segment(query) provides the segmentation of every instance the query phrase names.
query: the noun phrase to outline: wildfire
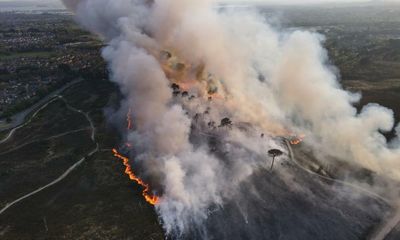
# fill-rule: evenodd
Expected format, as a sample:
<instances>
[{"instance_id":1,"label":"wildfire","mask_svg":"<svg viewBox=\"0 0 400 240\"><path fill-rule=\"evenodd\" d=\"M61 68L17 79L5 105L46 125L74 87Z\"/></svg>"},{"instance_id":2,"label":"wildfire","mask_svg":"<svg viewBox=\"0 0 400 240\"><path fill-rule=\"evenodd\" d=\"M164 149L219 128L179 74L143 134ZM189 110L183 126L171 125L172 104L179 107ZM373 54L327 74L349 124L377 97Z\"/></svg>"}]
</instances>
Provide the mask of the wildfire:
<instances>
[{"instance_id":1,"label":"wildfire","mask_svg":"<svg viewBox=\"0 0 400 240\"><path fill-rule=\"evenodd\" d=\"M131 108L130 108L127 114L127 129L130 130L131 130L133 126L132 123L131 114L132 112Z\"/></svg>"},{"instance_id":2,"label":"wildfire","mask_svg":"<svg viewBox=\"0 0 400 240\"><path fill-rule=\"evenodd\" d=\"M143 181L143 180L136 176L131 167L129 163L129 158L123 156L115 149L111 150L113 151L114 156L122 160L125 167L125 174L129 175L130 180L134 181L138 184L142 186L144 189L142 192L143 197L144 197L147 202L153 205L156 205L159 201L159 197L150 193L149 194L150 189L149 185L144 182Z\"/></svg>"},{"instance_id":3,"label":"wildfire","mask_svg":"<svg viewBox=\"0 0 400 240\"><path fill-rule=\"evenodd\" d=\"M122 160L125 167L125 174L129 175L130 180L134 181L145 189L141 192L143 196L147 202L153 205L156 205L159 201L159 197L150 193L149 194L150 188L148 184L147 184L141 179L137 176L135 174L132 169L131 165L129 163L129 158L126 157L120 154L116 149L112 149L113 155L118 158ZM130 108L128 112L126 117L127 123L127 129L129 130L133 129L133 123L131 115L132 113L132 109ZM126 145L129 149L132 147L131 143L127 142Z\"/></svg>"},{"instance_id":4,"label":"wildfire","mask_svg":"<svg viewBox=\"0 0 400 240\"><path fill-rule=\"evenodd\" d=\"M299 144L304 140L305 136L304 134L300 134L302 135L296 136L291 140L290 139L290 144L294 145L298 145Z\"/></svg>"},{"instance_id":5,"label":"wildfire","mask_svg":"<svg viewBox=\"0 0 400 240\"><path fill-rule=\"evenodd\" d=\"M225 100L224 96L218 93L211 93L213 94L209 94L207 95L213 99Z\"/></svg>"}]
</instances>

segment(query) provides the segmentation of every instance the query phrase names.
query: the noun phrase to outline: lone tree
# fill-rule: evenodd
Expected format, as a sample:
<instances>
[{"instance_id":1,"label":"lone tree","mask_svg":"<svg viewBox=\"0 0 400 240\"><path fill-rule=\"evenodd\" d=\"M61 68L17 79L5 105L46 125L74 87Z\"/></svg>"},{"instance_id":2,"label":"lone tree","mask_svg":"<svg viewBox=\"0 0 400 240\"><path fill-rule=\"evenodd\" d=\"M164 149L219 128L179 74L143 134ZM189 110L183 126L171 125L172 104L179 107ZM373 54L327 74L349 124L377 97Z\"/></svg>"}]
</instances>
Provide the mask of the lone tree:
<instances>
[{"instance_id":1,"label":"lone tree","mask_svg":"<svg viewBox=\"0 0 400 240\"><path fill-rule=\"evenodd\" d=\"M232 121L228 118L224 118L221 120L220 127L228 126L231 126L232 125Z\"/></svg>"},{"instance_id":2,"label":"lone tree","mask_svg":"<svg viewBox=\"0 0 400 240\"><path fill-rule=\"evenodd\" d=\"M182 97L188 97L189 95L190 94L186 91L185 91L183 92L182 93Z\"/></svg>"},{"instance_id":3,"label":"lone tree","mask_svg":"<svg viewBox=\"0 0 400 240\"><path fill-rule=\"evenodd\" d=\"M272 149L268 151L269 156L271 156L273 158L270 170L272 170L274 163L275 157L281 156L284 153L281 150L277 149Z\"/></svg>"},{"instance_id":4,"label":"lone tree","mask_svg":"<svg viewBox=\"0 0 400 240\"><path fill-rule=\"evenodd\" d=\"M179 91L180 90L180 86L178 84L174 83L172 83L171 88L175 91Z\"/></svg>"}]
</instances>

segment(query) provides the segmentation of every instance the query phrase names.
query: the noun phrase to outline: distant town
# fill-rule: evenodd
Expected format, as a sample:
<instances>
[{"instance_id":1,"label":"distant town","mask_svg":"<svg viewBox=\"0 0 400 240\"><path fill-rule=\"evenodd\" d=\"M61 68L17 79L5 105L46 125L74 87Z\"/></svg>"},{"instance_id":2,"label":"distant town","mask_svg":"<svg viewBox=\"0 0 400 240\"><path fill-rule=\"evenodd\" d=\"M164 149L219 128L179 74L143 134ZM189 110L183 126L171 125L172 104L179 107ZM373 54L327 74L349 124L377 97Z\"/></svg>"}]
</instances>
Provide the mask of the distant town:
<instances>
[{"instance_id":1,"label":"distant town","mask_svg":"<svg viewBox=\"0 0 400 240\"><path fill-rule=\"evenodd\" d=\"M104 64L99 53L102 43L92 35L79 29L73 22L72 17L65 13L47 13L31 14L11 12L2 12L0 16L0 118L7 118L9 122L13 114L30 106L52 91L58 88L66 83L94 72L95 68L100 69L99 65Z\"/></svg>"}]
</instances>

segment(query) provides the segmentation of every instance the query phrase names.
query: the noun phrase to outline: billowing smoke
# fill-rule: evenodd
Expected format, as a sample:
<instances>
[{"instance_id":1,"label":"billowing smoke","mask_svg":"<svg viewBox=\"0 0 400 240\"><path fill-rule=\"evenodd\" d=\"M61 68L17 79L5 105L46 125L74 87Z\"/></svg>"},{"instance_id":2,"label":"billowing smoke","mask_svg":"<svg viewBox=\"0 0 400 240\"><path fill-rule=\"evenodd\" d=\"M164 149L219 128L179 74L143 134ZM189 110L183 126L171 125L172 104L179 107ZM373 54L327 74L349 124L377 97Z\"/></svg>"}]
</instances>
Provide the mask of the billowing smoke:
<instances>
[{"instance_id":1,"label":"billowing smoke","mask_svg":"<svg viewBox=\"0 0 400 240\"><path fill-rule=\"evenodd\" d=\"M240 185L260 169L269 168L268 149L278 148L287 156L287 149L278 138L302 133L307 135L306 144L322 159L334 158L349 162L394 179L400 179L400 142L398 137L389 144L381 133L393 130L395 126L392 110L373 104L367 105L360 112L352 105L360 100L360 94L347 92L341 88L332 66L328 64L327 53L321 46L323 36L305 31L275 31L256 10L218 9L214 1L180 0L64 0L65 4L74 11L79 22L89 30L100 35L107 44L103 51L103 57L110 63L111 79L119 85L124 97L119 114L126 115L130 108L134 126L132 130L125 130L126 140L134 145L130 155L140 167L140 176L151 184L153 193L161 197L156 207L166 231L172 234L185 234L188 228L202 224L208 217L211 210L223 206L226 200L238 197Z\"/></svg>"}]
</instances>

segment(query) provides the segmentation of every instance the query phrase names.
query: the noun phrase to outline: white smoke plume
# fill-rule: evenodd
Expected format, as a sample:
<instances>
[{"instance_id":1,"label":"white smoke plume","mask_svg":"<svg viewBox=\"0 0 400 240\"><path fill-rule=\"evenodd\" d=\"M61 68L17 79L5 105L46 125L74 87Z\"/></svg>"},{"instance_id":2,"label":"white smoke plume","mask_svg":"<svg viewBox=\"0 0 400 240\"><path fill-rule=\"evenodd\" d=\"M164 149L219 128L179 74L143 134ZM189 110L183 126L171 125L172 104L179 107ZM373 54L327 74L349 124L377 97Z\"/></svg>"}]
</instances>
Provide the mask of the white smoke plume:
<instances>
[{"instance_id":1,"label":"white smoke plume","mask_svg":"<svg viewBox=\"0 0 400 240\"><path fill-rule=\"evenodd\" d=\"M76 17L83 26L102 37L108 46L103 49L103 56L108 62L112 74L111 79L118 84L125 98L119 111L122 116L132 109L131 116L134 121L134 129L126 132L127 140L134 145L135 153L131 155L141 166L141 177L154 185L153 191L162 198L156 207L164 227L168 233L183 234L193 225L200 224L206 219L211 208L223 206L225 200L235 197L240 184L248 179L257 169L269 167L266 157L266 150L276 148L286 152L285 147L274 137L300 133L307 134L306 142L318 155L333 157L355 164L391 178L400 179L400 145L398 139L389 144L380 132L391 131L395 126L392 110L374 104L366 105L359 114L353 104L360 100L360 95L343 90L327 60L327 53L321 46L323 36L305 31L281 32L274 30L256 10L222 10L215 7L215 1L181 0L64 0L65 5L76 13ZM191 99L174 97L170 85L174 82L186 88ZM177 73L166 71L167 61L163 54L183 64L171 68L185 68ZM205 140L207 135L217 136L225 142L217 151ZM219 121L228 116L234 123L233 129L218 127ZM218 93L204 91L217 84ZM207 124L215 121L216 127L211 130ZM266 133L262 140L259 133ZM198 81L199 77L207 80Z\"/></svg>"}]
</instances>

